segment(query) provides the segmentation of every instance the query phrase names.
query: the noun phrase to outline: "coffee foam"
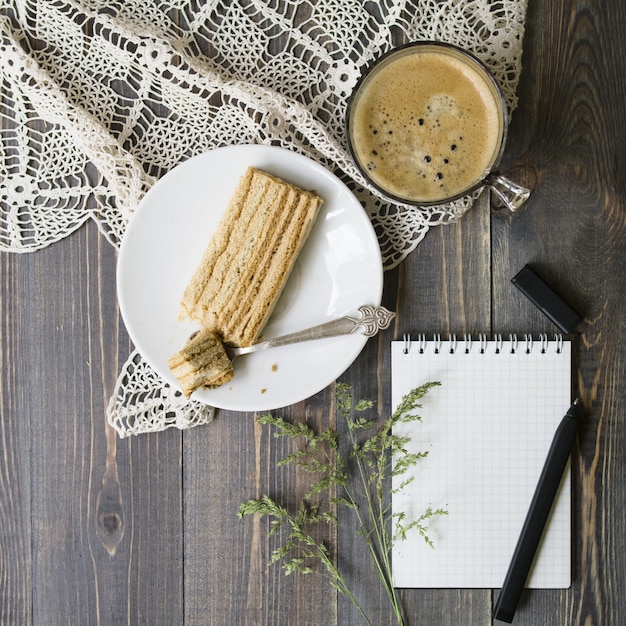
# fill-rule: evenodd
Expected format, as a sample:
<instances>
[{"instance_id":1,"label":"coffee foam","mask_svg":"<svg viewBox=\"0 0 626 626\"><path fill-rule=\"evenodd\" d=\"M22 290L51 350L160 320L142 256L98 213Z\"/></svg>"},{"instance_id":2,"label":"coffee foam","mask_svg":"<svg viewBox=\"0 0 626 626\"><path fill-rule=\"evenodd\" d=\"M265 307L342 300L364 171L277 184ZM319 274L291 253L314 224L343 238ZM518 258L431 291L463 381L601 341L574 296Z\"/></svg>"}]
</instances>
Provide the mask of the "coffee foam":
<instances>
[{"instance_id":1,"label":"coffee foam","mask_svg":"<svg viewBox=\"0 0 626 626\"><path fill-rule=\"evenodd\" d=\"M502 134L502 114L500 100L485 78L463 60L445 53L421 51L417 51L392 59L367 81L355 102L352 121L351 138L356 157L373 180L390 194L412 201L434 202L455 196L470 188L484 177L498 152Z\"/></svg>"}]
</instances>

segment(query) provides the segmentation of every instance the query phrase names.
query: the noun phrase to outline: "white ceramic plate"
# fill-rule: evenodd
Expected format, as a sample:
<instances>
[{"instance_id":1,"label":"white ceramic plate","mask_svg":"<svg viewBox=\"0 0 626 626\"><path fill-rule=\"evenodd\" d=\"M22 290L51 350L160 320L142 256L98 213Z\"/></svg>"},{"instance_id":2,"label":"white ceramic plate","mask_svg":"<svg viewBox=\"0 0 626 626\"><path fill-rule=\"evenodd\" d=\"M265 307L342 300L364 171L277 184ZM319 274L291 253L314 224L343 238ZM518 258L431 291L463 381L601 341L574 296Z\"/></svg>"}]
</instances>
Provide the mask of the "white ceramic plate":
<instances>
[{"instance_id":1,"label":"white ceramic plate","mask_svg":"<svg viewBox=\"0 0 626 626\"><path fill-rule=\"evenodd\" d=\"M120 251L117 275L117 287L121 313L130 336L139 352L158 374L170 384L178 386L167 365L168 358L183 346L190 334L199 327L196 322L178 320L179 304L184 290L196 267L239 180L248 166L255 166L301 187L316 190L325 200L322 210L272 316L263 332L263 339L267 339L346 315L358 317L357 308L363 304L379 305L382 297L383 274L380 250L373 228L361 205L347 187L334 175L312 160L280 148L256 145L219 148L190 159L168 172L144 197L128 226ZM235 375L230 382L214 390L199 390L191 397L216 407L242 411L258 411L274 409L301 401L323 389L343 373L360 353L368 338L358 334L319 340L239 357L235 362Z\"/></svg>"}]
</instances>

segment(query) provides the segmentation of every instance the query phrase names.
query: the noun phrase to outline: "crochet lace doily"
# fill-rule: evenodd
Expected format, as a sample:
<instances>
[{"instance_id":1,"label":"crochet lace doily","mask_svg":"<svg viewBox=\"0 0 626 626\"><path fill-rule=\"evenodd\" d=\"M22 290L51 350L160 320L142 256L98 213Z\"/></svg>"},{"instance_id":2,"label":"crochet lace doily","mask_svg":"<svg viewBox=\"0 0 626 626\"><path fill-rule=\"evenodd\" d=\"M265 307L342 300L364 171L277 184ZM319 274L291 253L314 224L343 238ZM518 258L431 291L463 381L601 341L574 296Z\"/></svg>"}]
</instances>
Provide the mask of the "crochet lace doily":
<instances>
[{"instance_id":1,"label":"crochet lace doily","mask_svg":"<svg viewBox=\"0 0 626 626\"><path fill-rule=\"evenodd\" d=\"M510 113L515 108L527 0L378 0L206 0L5 0L0 11L0 71L2 106L0 178L0 250L16 252L33 252L65 237L91 217L114 247L120 245L128 219L147 190L168 170L192 156L223 145L258 143L282 146L319 161L343 179L360 199L377 232L386 269L395 266L421 241L430 227L456 219L472 205L475 195L447 205L416 210L390 203L367 187L349 157L343 137L346 101L363 68L379 55L399 43L424 39L452 42L474 53L489 66L502 88ZM109 420L121 436L173 426L186 427L210 420L213 409L190 403L159 380L135 352L124 366L108 410Z\"/></svg>"}]
</instances>

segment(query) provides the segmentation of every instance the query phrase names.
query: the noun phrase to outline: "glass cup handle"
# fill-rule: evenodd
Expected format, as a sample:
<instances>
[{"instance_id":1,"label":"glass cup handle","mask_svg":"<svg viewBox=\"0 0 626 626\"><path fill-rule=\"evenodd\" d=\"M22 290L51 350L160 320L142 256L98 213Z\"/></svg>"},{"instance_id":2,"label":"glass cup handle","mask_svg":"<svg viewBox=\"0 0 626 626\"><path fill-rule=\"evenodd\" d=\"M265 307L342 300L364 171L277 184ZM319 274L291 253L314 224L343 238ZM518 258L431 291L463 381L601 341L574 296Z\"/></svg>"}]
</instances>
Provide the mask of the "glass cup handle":
<instances>
[{"instance_id":1,"label":"glass cup handle","mask_svg":"<svg viewBox=\"0 0 626 626\"><path fill-rule=\"evenodd\" d=\"M510 211L514 212L522 206L530 196L531 191L524 187L497 173L493 173L486 178L485 182L488 186L504 204Z\"/></svg>"}]
</instances>

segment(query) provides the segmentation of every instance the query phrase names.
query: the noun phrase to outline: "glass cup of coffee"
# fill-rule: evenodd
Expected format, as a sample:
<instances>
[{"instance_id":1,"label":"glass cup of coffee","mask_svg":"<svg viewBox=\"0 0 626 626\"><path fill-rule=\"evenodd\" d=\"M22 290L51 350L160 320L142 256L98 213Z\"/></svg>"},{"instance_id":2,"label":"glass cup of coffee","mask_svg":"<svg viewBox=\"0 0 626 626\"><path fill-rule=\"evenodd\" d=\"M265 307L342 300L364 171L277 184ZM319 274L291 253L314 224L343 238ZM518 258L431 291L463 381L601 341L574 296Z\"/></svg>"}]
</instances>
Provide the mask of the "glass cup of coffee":
<instances>
[{"instance_id":1,"label":"glass cup of coffee","mask_svg":"<svg viewBox=\"0 0 626 626\"><path fill-rule=\"evenodd\" d=\"M366 70L357 83L348 104L347 125L348 146L356 165L369 183L391 199L405 204L424 206L451 202L487 185L511 211L517 210L529 197L530 191L499 174L496 170L504 149L508 126L507 106L499 86L482 62L469 53L449 44L421 41L395 48L383 55Z\"/></svg>"}]
</instances>

